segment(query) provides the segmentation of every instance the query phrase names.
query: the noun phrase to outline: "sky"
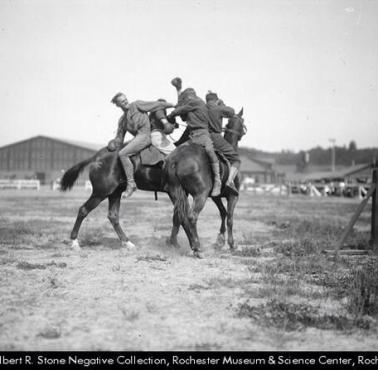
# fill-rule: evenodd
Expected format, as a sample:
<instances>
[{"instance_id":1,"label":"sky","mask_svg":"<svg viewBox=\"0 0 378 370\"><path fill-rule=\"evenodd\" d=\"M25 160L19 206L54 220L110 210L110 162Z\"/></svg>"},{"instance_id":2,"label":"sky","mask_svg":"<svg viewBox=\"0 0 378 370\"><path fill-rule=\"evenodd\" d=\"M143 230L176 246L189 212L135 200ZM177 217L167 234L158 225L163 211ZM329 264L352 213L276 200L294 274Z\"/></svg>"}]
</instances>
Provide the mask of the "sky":
<instances>
[{"instance_id":1,"label":"sky","mask_svg":"<svg viewBox=\"0 0 378 370\"><path fill-rule=\"evenodd\" d=\"M172 77L181 76L185 87L193 87L202 98L208 90L216 91L223 101L237 110L244 106L244 116L248 131L239 145L267 151L306 150L316 146L329 147L333 138L337 147L347 145L353 139L359 148L378 147L378 0L0 0L0 146L38 135L42 135L101 144L105 144L114 136L121 111L109 101L119 91L125 92L129 100L155 100L161 97L176 104L176 90L169 84ZM182 131L181 127L173 136L176 140Z\"/></svg>"}]
</instances>

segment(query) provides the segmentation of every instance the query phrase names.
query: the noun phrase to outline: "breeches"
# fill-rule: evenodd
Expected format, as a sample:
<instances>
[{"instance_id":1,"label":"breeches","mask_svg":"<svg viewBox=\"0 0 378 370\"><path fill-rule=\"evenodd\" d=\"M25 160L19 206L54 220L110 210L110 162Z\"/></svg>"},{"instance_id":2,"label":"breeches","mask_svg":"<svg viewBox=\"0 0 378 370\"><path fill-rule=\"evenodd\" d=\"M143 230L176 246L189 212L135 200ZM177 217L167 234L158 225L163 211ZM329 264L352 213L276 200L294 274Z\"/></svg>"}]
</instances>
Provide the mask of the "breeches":
<instances>
[{"instance_id":1,"label":"breeches","mask_svg":"<svg viewBox=\"0 0 378 370\"><path fill-rule=\"evenodd\" d=\"M215 133L211 133L210 136L212 140L214 146L216 150L223 153L226 158L234 167L239 168L240 166L240 159L239 155L232 145L225 140L221 134Z\"/></svg>"},{"instance_id":2,"label":"breeches","mask_svg":"<svg viewBox=\"0 0 378 370\"><path fill-rule=\"evenodd\" d=\"M151 140L150 133L138 133L123 149L119 151L119 155L122 156L131 156L138 153L143 149L145 148L151 144Z\"/></svg>"},{"instance_id":3,"label":"breeches","mask_svg":"<svg viewBox=\"0 0 378 370\"><path fill-rule=\"evenodd\" d=\"M218 163L218 159L215 153L213 143L207 130L197 129L198 130L194 130L190 133L190 137L193 143L195 143L204 147L210 159L211 163Z\"/></svg>"},{"instance_id":4,"label":"breeches","mask_svg":"<svg viewBox=\"0 0 378 370\"><path fill-rule=\"evenodd\" d=\"M156 147L158 150L164 154L168 155L169 154L176 149L176 146L167 138L165 133L160 130L153 130L151 133L151 141L152 145Z\"/></svg>"}]
</instances>

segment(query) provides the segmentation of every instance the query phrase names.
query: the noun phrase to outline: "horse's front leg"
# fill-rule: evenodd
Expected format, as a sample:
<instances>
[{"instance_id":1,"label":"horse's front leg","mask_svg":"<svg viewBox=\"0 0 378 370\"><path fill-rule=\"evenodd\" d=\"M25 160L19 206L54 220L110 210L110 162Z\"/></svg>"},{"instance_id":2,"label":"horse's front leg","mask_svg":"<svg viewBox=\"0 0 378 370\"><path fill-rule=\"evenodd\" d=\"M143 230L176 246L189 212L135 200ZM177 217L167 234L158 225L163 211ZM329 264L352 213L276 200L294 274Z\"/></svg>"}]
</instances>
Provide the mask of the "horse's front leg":
<instances>
[{"instance_id":1,"label":"horse's front leg","mask_svg":"<svg viewBox=\"0 0 378 370\"><path fill-rule=\"evenodd\" d=\"M119 223L119 215L120 203L122 192L122 190L118 189L108 197L109 203L108 214L108 218L117 234L121 242L122 246L131 249L136 247L130 240L124 232Z\"/></svg>"},{"instance_id":2,"label":"horse's front leg","mask_svg":"<svg viewBox=\"0 0 378 370\"><path fill-rule=\"evenodd\" d=\"M220 197L215 197L217 198L212 198L212 199L217 206L218 209L220 213L221 219L221 225L219 233L216 240L215 244L218 248L222 248L225 244L226 221L227 213L227 212Z\"/></svg>"}]
</instances>

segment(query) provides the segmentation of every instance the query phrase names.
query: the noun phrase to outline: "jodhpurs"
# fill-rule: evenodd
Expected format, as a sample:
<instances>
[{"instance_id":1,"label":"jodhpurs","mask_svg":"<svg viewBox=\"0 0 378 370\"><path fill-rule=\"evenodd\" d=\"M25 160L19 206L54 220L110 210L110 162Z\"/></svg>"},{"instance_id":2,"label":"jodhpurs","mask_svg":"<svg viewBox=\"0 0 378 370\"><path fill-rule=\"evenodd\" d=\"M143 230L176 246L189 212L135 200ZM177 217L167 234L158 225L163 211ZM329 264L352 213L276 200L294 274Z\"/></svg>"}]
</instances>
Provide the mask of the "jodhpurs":
<instances>
[{"instance_id":1,"label":"jodhpurs","mask_svg":"<svg viewBox=\"0 0 378 370\"><path fill-rule=\"evenodd\" d=\"M240 159L239 155L232 145L225 140L221 134L217 133L210 133L210 136L212 140L215 149L223 153L226 158L230 163L230 164L239 169L240 167Z\"/></svg>"},{"instance_id":2,"label":"jodhpurs","mask_svg":"<svg viewBox=\"0 0 378 370\"><path fill-rule=\"evenodd\" d=\"M208 130L202 129L197 129L190 132L190 137L193 143L195 143L204 147L210 159L211 164L212 163L219 163L218 159L215 153L212 141L209 134Z\"/></svg>"},{"instance_id":3,"label":"jodhpurs","mask_svg":"<svg viewBox=\"0 0 378 370\"><path fill-rule=\"evenodd\" d=\"M143 149L150 145L151 143L151 139L150 132L145 132L141 133L137 133L137 134L123 149L119 151L119 156L128 156L128 157L138 153Z\"/></svg>"}]
</instances>

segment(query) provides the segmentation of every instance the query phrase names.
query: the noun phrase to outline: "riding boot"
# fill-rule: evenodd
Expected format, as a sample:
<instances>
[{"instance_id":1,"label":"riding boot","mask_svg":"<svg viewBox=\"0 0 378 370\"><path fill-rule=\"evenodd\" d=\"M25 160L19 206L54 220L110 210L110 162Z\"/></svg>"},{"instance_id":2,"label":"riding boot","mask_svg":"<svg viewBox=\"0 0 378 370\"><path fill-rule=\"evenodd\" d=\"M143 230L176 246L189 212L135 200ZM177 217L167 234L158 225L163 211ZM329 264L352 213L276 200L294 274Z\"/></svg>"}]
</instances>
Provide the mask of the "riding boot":
<instances>
[{"instance_id":1,"label":"riding boot","mask_svg":"<svg viewBox=\"0 0 378 370\"><path fill-rule=\"evenodd\" d=\"M235 185L234 180L238 172L238 168L234 166L230 166L230 171L228 179L226 183L226 186L230 192L234 195L239 195L239 193Z\"/></svg>"},{"instance_id":2,"label":"riding boot","mask_svg":"<svg viewBox=\"0 0 378 370\"><path fill-rule=\"evenodd\" d=\"M213 197L219 196L221 192L221 187L220 170L219 163L217 162L211 164L214 177L214 183L211 195Z\"/></svg>"},{"instance_id":3,"label":"riding boot","mask_svg":"<svg viewBox=\"0 0 378 370\"><path fill-rule=\"evenodd\" d=\"M126 175L127 181L127 187L125 193L125 197L129 197L137 188L134 178L134 170L133 165L128 156L119 156Z\"/></svg>"}]
</instances>

